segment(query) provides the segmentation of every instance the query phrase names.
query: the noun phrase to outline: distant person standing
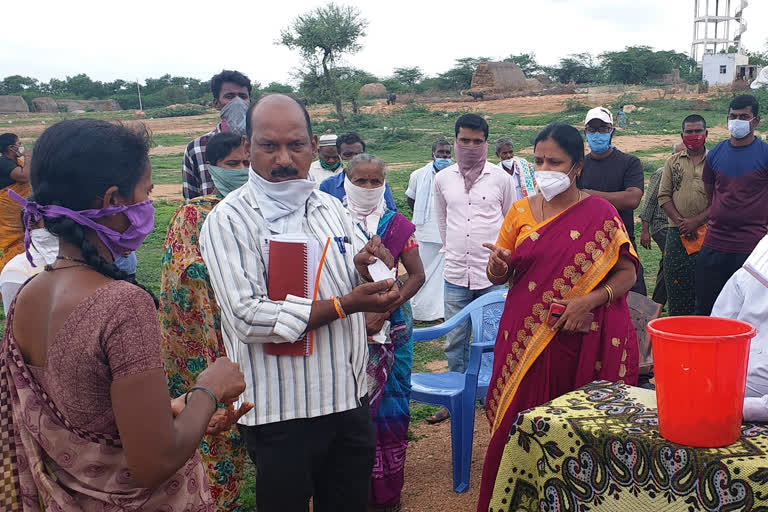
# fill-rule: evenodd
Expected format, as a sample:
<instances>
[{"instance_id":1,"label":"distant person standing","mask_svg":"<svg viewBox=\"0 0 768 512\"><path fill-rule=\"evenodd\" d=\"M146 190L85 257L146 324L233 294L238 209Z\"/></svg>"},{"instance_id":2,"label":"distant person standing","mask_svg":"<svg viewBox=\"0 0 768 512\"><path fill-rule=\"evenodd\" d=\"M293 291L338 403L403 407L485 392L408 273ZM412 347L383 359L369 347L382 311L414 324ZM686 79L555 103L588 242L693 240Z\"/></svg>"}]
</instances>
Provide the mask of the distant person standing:
<instances>
[{"instance_id":1,"label":"distant person standing","mask_svg":"<svg viewBox=\"0 0 768 512\"><path fill-rule=\"evenodd\" d=\"M197 197L214 193L215 186L206 165L205 150L207 144L211 137L223 131L229 131L220 122L215 129L195 139L189 143L184 154L182 165L183 197L187 200ZM213 95L213 106L220 111L231 101L235 98L239 98L249 104L251 100L250 96L252 88L250 79L238 71L224 70L211 78L211 87Z\"/></svg>"},{"instance_id":2,"label":"distant person standing","mask_svg":"<svg viewBox=\"0 0 768 512\"><path fill-rule=\"evenodd\" d=\"M590 194L606 199L617 209L628 233L631 243L636 247L634 232L634 210L639 206L643 196L644 184L643 166L638 158L624 153L611 144L614 131L612 114L606 108L598 107L590 110L585 119L585 131L586 139L591 151L585 158L583 170L577 181L579 188ZM647 295L642 264L637 271L637 281L631 291Z\"/></svg>"},{"instance_id":3,"label":"distant person standing","mask_svg":"<svg viewBox=\"0 0 768 512\"><path fill-rule=\"evenodd\" d=\"M348 163L343 165L347 165L355 156L365 153L366 145L361 137L356 133L352 132L339 136L336 140L336 146L338 154L342 161ZM342 166L341 172L338 172L322 181L319 188L320 191L325 192L339 199L345 207L347 206L346 199L346 194L344 186L346 175ZM384 197L387 209L397 212L397 207L395 201L388 183L386 184Z\"/></svg>"},{"instance_id":4,"label":"distant person standing","mask_svg":"<svg viewBox=\"0 0 768 512\"><path fill-rule=\"evenodd\" d=\"M318 159L311 163L309 173L315 178L317 187L327 178L333 176L342 169L341 160L336 145L337 135L331 133L327 133L319 136L318 149Z\"/></svg>"},{"instance_id":5,"label":"distant person standing","mask_svg":"<svg viewBox=\"0 0 768 512\"><path fill-rule=\"evenodd\" d=\"M617 111L617 115L618 127L622 129L626 128L627 124L628 124L628 120L626 112L624 110L624 105L621 105Z\"/></svg>"},{"instance_id":6,"label":"distant person standing","mask_svg":"<svg viewBox=\"0 0 768 512\"><path fill-rule=\"evenodd\" d=\"M717 145L707 154L702 177L711 206L708 229L696 262L696 315L709 315L717 297L727 281L743 264L766 232L768 221L768 144L755 137L754 132L760 121L758 100L752 95L735 96L729 105L728 126L731 138Z\"/></svg>"},{"instance_id":7,"label":"distant person standing","mask_svg":"<svg viewBox=\"0 0 768 512\"><path fill-rule=\"evenodd\" d=\"M496 155L500 160L499 165L512 177L515 190L515 201L531 196L536 194L536 186L532 164L523 158L515 156L513 139L510 137L502 137L496 140L495 147Z\"/></svg>"},{"instance_id":8,"label":"distant person standing","mask_svg":"<svg viewBox=\"0 0 768 512\"><path fill-rule=\"evenodd\" d=\"M424 285L411 300L414 319L420 321L434 321L444 317L444 280L443 276L445 260L445 255L442 251L443 246L438 227L435 210L434 183L437 174L452 164L452 145L445 139L437 139L432 146L432 160L423 167L411 173L406 194L407 201L413 212L412 222L416 225L415 237L419 244L419 250L426 278Z\"/></svg>"},{"instance_id":9,"label":"distant person standing","mask_svg":"<svg viewBox=\"0 0 768 512\"><path fill-rule=\"evenodd\" d=\"M705 143L707 136L706 121L701 116L693 114L683 120L681 136L686 149L672 155L667 161L664 168L658 194L658 202L667 214L669 221L668 236L665 249L665 263L664 274L669 304L668 311L671 316L692 315L695 311L696 268L697 248L701 247L704 235L698 231L707 223L710 211L709 201L702 178L706 153Z\"/></svg>"},{"instance_id":10,"label":"distant person standing","mask_svg":"<svg viewBox=\"0 0 768 512\"><path fill-rule=\"evenodd\" d=\"M15 256L24 252L24 229L21 222L21 207L9 197L8 192L12 190L23 197L29 196L31 189L28 164L25 160L25 149L18 136L12 133L5 133L0 136L0 253L0 270Z\"/></svg>"},{"instance_id":11,"label":"distant person standing","mask_svg":"<svg viewBox=\"0 0 768 512\"><path fill-rule=\"evenodd\" d=\"M497 166L487 161L488 149L487 141L489 128L487 122L477 114L465 114L456 121L454 151L457 163L441 171L435 178L435 203L439 230L445 253L445 293L444 297L446 321L478 297L503 287L492 284L486 272L489 250L482 245L494 242L507 212L514 202L514 186L511 177ZM469 359L471 330L468 320L446 335L445 350L450 372L465 373ZM433 423L446 419L449 413L444 407L426 421Z\"/></svg>"},{"instance_id":12,"label":"distant person standing","mask_svg":"<svg viewBox=\"0 0 768 512\"><path fill-rule=\"evenodd\" d=\"M651 249L651 240L653 240L659 248L662 255L660 259L652 300L663 305L667 302L667 297L664 276L664 254L669 220L663 209L659 206L658 197L659 186L664 168L660 167L650 178L648 188L643 207L639 215L641 222L641 228L640 245L646 249Z\"/></svg>"}]
</instances>

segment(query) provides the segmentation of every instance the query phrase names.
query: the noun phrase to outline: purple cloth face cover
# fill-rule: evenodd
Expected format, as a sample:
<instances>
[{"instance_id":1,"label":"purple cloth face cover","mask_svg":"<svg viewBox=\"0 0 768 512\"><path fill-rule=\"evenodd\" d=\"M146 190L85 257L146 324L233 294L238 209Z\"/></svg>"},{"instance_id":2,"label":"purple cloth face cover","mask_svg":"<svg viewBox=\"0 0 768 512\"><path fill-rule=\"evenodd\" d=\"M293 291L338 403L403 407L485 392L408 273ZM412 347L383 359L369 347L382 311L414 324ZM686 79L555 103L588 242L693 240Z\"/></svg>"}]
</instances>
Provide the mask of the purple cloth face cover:
<instances>
[{"instance_id":1,"label":"purple cloth face cover","mask_svg":"<svg viewBox=\"0 0 768 512\"><path fill-rule=\"evenodd\" d=\"M23 216L25 232L25 247L28 260L33 263L28 249L30 244L30 230L32 226L38 225L43 218L69 218L79 225L93 230L111 253L114 259L125 253L134 251L139 248L154 228L154 217L155 209L151 200L141 202L130 205L113 205L100 209L91 209L76 211L57 205L42 205L26 200L12 190L8 190L9 196L23 206ZM92 220L115 215L120 213L124 214L128 218L129 226L122 234Z\"/></svg>"}]
</instances>

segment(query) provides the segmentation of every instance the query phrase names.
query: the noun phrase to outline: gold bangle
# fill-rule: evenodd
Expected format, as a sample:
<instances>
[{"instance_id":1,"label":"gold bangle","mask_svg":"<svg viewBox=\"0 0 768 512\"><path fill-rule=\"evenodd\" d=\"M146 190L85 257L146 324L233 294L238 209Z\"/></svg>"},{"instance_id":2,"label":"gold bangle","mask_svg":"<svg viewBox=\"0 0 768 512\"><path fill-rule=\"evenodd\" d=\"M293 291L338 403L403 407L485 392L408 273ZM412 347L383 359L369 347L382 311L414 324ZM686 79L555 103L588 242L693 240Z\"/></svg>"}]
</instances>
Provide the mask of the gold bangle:
<instances>
[{"instance_id":1,"label":"gold bangle","mask_svg":"<svg viewBox=\"0 0 768 512\"><path fill-rule=\"evenodd\" d=\"M338 297L332 297L331 299L335 310L337 314L339 319L343 319L347 316L342 307L340 301Z\"/></svg>"},{"instance_id":2,"label":"gold bangle","mask_svg":"<svg viewBox=\"0 0 768 512\"><path fill-rule=\"evenodd\" d=\"M509 270L509 268L507 265L507 270L504 274L500 275L495 275L490 269L490 264L488 264L486 268L486 272L489 278L498 279L505 278Z\"/></svg>"},{"instance_id":3,"label":"gold bangle","mask_svg":"<svg viewBox=\"0 0 768 512\"><path fill-rule=\"evenodd\" d=\"M613 302L614 298L614 293L611 286L607 284L603 284L603 288L607 291L608 295L608 299L606 303L606 304L610 304Z\"/></svg>"}]
</instances>

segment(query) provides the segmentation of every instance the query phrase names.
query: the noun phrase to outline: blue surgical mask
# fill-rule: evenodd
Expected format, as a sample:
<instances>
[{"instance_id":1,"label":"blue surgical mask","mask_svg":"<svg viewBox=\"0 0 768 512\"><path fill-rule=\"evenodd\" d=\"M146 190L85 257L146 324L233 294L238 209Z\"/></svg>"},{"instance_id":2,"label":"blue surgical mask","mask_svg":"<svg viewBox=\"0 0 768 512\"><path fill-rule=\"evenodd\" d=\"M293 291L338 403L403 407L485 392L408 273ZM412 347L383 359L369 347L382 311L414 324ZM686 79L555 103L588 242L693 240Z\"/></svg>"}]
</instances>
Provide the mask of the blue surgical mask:
<instances>
[{"instance_id":1,"label":"blue surgical mask","mask_svg":"<svg viewBox=\"0 0 768 512\"><path fill-rule=\"evenodd\" d=\"M434 161L434 165L435 167L438 171L443 169L451 165L453 161L449 158L435 158Z\"/></svg>"},{"instance_id":2,"label":"blue surgical mask","mask_svg":"<svg viewBox=\"0 0 768 512\"><path fill-rule=\"evenodd\" d=\"M597 154L601 154L607 152L611 147L611 139L612 133L605 133L595 132L595 133L586 133L586 139L591 151Z\"/></svg>"}]
</instances>

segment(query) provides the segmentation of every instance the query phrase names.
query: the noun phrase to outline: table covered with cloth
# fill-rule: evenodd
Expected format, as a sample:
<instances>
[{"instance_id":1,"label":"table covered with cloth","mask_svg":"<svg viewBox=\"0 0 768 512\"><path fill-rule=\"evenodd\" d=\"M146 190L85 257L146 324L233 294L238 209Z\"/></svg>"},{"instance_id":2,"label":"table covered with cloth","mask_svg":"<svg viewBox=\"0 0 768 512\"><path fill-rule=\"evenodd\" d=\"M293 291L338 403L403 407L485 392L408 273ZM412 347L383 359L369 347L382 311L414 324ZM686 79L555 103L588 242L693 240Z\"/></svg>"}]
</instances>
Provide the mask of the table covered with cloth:
<instances>
[{"instance_id":1,"label":"table covered with cloth","mask_svg":"<svg viewBox=\"0 0 768 512\"><path fill-rule=\"evenodd\" d=\"M490 506L491 512L629 511L768 511L768 425L743 424L740 440L727 447L714 449L692 448L669 442L659 435L655 391L598 380L543 405L520 413L511 429L498 473Z\"/></svg>"}]
</instances>

